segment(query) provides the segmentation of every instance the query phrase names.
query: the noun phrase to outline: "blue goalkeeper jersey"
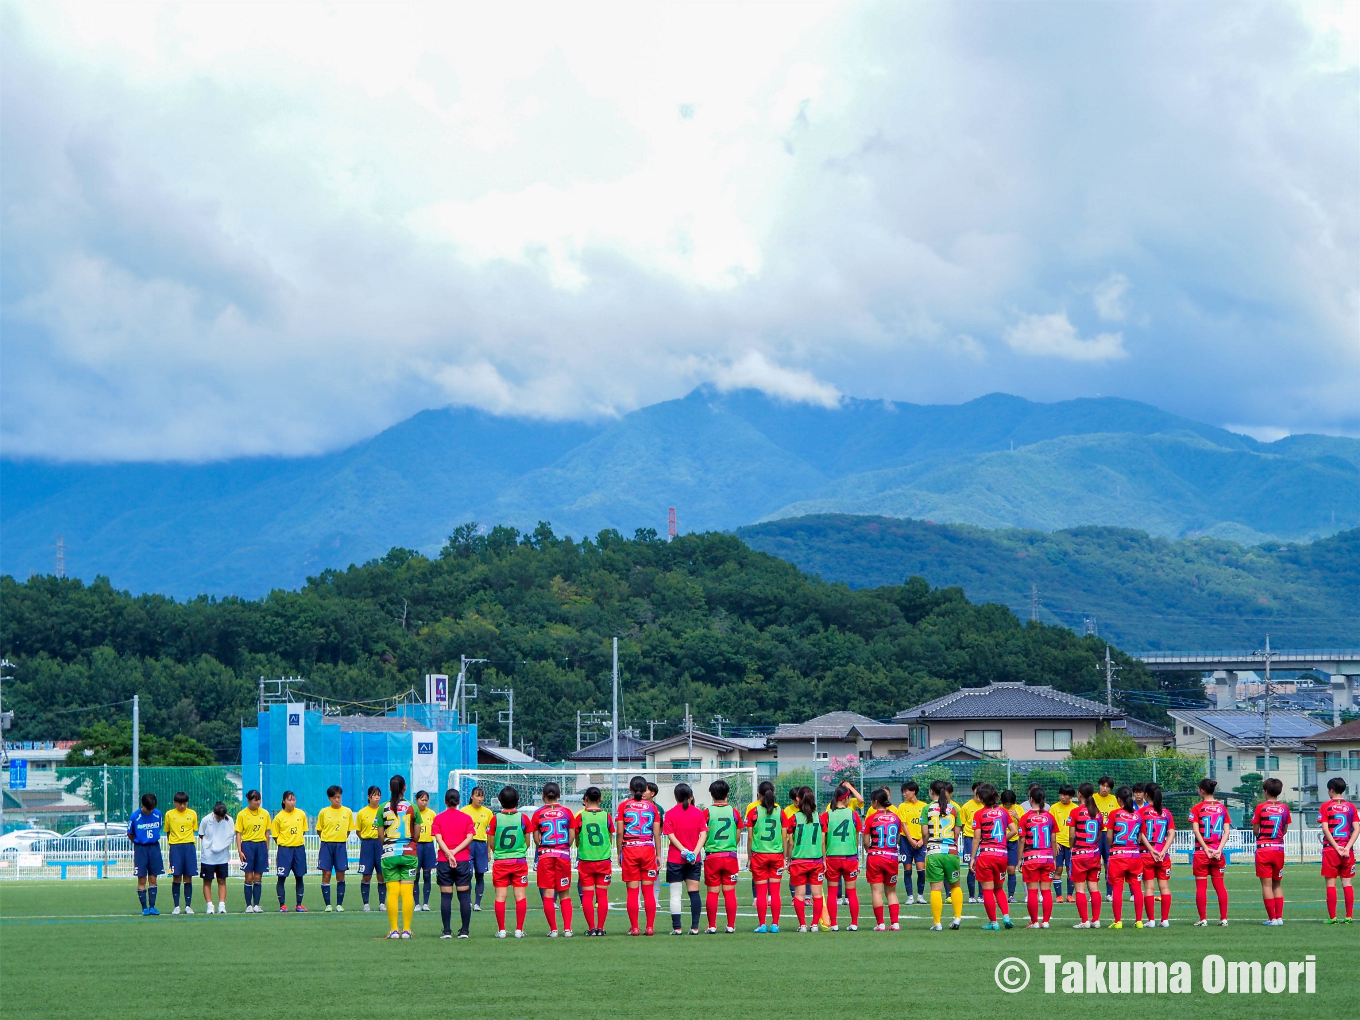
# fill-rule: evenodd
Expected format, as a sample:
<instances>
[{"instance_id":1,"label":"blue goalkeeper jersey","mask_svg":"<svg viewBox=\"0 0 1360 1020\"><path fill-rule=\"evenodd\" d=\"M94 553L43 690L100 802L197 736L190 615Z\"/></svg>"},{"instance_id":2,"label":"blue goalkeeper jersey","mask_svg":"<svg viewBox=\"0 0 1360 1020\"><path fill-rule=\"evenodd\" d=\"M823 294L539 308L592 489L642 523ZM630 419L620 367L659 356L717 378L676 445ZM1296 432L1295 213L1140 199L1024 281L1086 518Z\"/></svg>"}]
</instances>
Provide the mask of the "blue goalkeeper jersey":
<instances>
[{"instance_id":1,"label":"blue goalkeeper jersey","mask_svg":"<svg viewBox=\"0 0 1360 1020\"><path fill-rule=\"evenodd\" d=\"M130 839L134 844L148 845L158 843L161 837L162 827L162 814L157 810L147 812L139 809L132 816L129 822L127 833Z\"/></svg>"}]
</instances>

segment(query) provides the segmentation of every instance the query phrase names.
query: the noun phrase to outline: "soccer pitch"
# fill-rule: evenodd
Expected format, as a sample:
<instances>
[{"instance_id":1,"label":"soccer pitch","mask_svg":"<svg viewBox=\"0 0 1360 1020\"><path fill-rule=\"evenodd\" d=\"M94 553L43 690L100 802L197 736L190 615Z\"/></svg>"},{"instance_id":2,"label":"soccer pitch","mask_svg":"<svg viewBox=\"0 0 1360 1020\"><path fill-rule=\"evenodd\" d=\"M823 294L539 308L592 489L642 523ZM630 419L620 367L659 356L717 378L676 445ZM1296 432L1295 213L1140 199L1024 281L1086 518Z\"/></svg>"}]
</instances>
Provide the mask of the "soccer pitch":
<instances>
[{"instance_id":1,"label":"soccer pitch","mask_svg":"<svg viewBox=\"0 0 1360 1020\"><path fill-rule=\"evenodd\" d=\"M308 877L309 915L242 915L239 879L231 884L227 917L205 916L198 891L195 917L173 916L168 880L160 897L161 918L141 918L132 882L90 880L11 882L0 885L0 997L6 1017L137 1017L143 1020L337 1018L372 1018L398 1012L502 1018L689 1016L969 1016L997 1010L1087 1019L1111 1007L1155 1016L1186 1009L1196 1020L1266 1009L1272 1017L1360 1017L1360 925L1323 925L1323 887L1316 865L1287 868L1285 927L1264 929L1258 884L1250 867L1229 867L1230 927L1194 928L1193 884L1187 867L1175 869L1172 929L1135 930L1128 904L1124 931L1074 931L1075 906L1060 904L1048 931L1026 931L1023 892L1012 913L1016 930L984 933L981 905L966 905L963 931L929 932L929 907L903 907L903 931L875 933L867 888L861 887L861 930L799 935L787 899L779 935L756 935L745 881L737 935L669 937L666 888L660 887L659 935L629 938L621 884L611 890L610 936L551 940L533 888L525 940L495 940L490 887L468 941L441 941L438 908L415 919L412 941L386 941L386 913L362 914L357 881L350 881L346 914L322 914L317 878ZM1190 995L1045 994L1041 954L1058 954L1065 961L1187 961L1194 976ZM1299 961L1316 954L1316 993L1208 994L1201 985L1202 960L1215 952L1229 961ZM994 971L1009 956L1025 961L1032 978L1024 991L1009 995L998 988ZM265 904L274 902L272 882L266 882ZM1210 921L1218 916L1211 890ZM1113 919L1107 902L1101 923Z\"/></svg>"}]
</instances>

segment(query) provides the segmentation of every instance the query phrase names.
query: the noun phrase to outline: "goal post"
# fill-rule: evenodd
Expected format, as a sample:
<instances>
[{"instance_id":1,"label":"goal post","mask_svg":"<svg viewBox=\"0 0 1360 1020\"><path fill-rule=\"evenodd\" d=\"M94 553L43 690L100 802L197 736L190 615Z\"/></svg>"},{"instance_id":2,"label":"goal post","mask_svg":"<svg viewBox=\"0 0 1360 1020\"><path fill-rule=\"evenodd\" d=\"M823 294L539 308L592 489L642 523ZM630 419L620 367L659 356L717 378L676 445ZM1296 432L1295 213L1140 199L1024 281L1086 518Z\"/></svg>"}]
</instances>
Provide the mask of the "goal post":
<instances>
[{"instance_id":1,"label":"goal post","mask_svg":"<svg viewBox=\"0 0 1360 1020\"><path fill-rule=\"evenodd\" d=\"M557 783L561 791L561 802L575 810L580 809L584 792L593 785L601 791L603 807L612 812L618 804L629 796L629 783L637 775L659 786L658 805L667 811L675 804L674 787L682 782L688 784L693 791L696 805L703 809L711 805L710 784L720 779L729 785L728 801L742 811L754 799L758 781L758 770L753 766L706 768L636 768L569 764L565 766L525 768L510 766L451 770L447 787L458 790L461 804L467 805L474 787L482 788L488 806L495 810L499 807L497 798L502 788L509 786L518 790L521 808L541 804L542 789L549 782Z\"/></svg>"}]
</instances>

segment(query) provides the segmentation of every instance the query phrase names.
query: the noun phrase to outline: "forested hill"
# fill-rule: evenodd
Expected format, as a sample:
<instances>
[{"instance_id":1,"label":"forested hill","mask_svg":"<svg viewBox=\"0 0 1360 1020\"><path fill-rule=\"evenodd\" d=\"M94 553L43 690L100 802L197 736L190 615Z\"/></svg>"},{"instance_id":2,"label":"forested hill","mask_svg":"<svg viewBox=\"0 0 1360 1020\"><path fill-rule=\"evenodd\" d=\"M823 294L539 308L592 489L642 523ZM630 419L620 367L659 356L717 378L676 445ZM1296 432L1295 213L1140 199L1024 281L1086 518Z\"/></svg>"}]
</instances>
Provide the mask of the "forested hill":
<instances>
[{"instance_id":1,"label":"forested hill","mask_svg":"<svg viewBox=\"0 0 1360 1020\"><path fill-rule=\"evenodd\" d=\"M935 585L961 586L971 600L1005 603L1027 618L1032 590L1038 590L1040 619L1083 630L1088 617L1099 631L1130 650L1258 647L1268 632L1276 648L1352 647L1360 634L1360 528L1308 543L1270 542L1250 547L1215 538L1169 540L1126 528L1085 527L1049 533L1025 529L995 530L909 519L829 514L779 520L737 530L750 546L780 556L825 579L867 588L919 574Z\"/></svg>"},{"instance_id":2,"label":"forested hill","mask_svg":"<svg viewBox=\"0 0 1360 1020\"><path fill-rule=\"evenodd\" d=\"M276 591L258 601L201 598L185 602L116 591L104 581L0 578L0 650L15 663L4 703L16 713L11 739L70 738L91 721L126 719L123 707L71 713L70 708L104 705L141 693L143 723L155 735L189 734L225 755L239 749L238 726L254 712L258 676L302 675L308 695L357 701L422 687L426 671L456 672L460 653L493 660L480 671L482 735L504 737L491 687L514 687L516 731L550 759L575 749L575 711L609 708L610 637L619 635L625 727L666 719L656 733L676 732L686 701L701 727L718 713L736 725L798 720L827 710L850 709L878 718L957 688L996 680L1047 683L1072 693L1093 690L1104 644L1058 626L1023 624L1003 606L970 604L959 588L931 588L921 579L864 590L822 582L730 535L711 533L661 540L648 530L629 540L610 530L582 543L556 537L542 524L530 535L500 526L481 537L471 525L459 529L433 560L400 548L373 562L313 578L299 591ZM1157 681L1121 654L1123 686L1153 690Z\"/></svg>"}]
</instances>

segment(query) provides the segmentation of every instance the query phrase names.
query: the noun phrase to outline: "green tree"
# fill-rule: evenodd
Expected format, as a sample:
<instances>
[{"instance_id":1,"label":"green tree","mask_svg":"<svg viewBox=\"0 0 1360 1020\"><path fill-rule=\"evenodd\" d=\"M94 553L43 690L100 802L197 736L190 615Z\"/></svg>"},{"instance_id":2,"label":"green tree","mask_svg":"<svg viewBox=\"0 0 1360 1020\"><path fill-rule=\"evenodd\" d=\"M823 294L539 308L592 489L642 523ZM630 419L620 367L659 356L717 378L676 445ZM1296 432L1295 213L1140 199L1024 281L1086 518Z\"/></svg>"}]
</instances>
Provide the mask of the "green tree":
<instances>
[{"instance_id":1,"label":"green tree","mask_svg":"<svg viewBox=\"0 0 1360 1020\"><path fill-rule=\"evenodd\" d=\"M1076 760L1105 760L1134 759L1143 757L1142 750L1134 740L1126 735L1112 730L1107 726L1101 726L1090 740L1072 745L1070 757Z\"/></svg>"},{"instance_id":2,"label":"green tree","mask_svg":"<svg viewBox=\"0 0 1360 1020\"><path fill-rule=\"evenodd\" d=\"M132 730L130 721L118 726L100 720L81 730L79 741L66 753L65 764L69 766L130 766L132 762ZM139 737L138 758L140 764L146 766L189 766L212 765L215 760L211 750L192 738L179 733L168 739L151 734L144 734Z\"/></svg>"}]
</instances>

